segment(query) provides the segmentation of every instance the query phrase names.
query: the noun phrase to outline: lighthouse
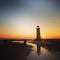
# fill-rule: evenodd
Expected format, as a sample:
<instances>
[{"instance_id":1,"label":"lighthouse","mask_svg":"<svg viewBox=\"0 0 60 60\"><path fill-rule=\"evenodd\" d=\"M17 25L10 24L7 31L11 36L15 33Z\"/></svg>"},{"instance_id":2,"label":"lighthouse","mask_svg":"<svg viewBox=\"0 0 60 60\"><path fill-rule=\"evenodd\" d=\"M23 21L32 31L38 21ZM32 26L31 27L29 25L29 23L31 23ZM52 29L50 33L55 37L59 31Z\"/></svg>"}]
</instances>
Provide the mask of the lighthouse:
<instances>
[{"instance_id":1,"label":"lighthouse","mask_svg":"<svg viewBox=\"0 0 60 60\"><path fill-rule=\"evenodd\" d=\"M40 40L41 38L40 33L40 29L39 25L37 25L36 30L36 40Z\"/></svg>"}]
</instances>

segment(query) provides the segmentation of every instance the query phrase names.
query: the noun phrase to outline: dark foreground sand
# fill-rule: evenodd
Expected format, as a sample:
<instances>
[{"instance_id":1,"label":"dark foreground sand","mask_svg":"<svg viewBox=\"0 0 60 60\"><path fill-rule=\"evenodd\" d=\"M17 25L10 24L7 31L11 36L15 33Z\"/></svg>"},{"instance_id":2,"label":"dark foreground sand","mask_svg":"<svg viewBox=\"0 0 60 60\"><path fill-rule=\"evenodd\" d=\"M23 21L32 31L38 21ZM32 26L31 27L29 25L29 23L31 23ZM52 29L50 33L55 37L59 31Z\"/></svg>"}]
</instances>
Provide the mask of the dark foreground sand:
<instances>
[{"instance_id":1,"label":"dark foreground sand","mask_svg":"<svg viewBox=\"0 0 60 60\"><path fill-rule=\"evenodd\" d=\"M22 43L11 42L9 43L5 43L4 45L0 45L0 60L27 60L26 56L28 56L31 50L31 48L32 46L22 44Z\"/></svg>"}]
</instances>

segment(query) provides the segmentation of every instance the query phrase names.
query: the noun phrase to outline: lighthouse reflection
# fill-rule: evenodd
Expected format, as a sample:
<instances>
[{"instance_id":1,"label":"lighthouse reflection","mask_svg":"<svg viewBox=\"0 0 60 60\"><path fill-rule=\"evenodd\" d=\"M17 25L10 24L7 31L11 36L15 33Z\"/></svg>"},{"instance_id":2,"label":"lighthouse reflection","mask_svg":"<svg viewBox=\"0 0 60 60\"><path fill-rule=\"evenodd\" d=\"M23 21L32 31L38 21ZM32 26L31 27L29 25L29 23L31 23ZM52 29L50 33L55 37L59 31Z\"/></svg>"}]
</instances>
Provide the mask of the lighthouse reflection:
<instances>
[{"instance_id":1,"label":"lighthouse reflection","mask_svg":"<svg viewBox=\"0 0 60 60\"><path fill-rule=\"evenodd\" d=\"M41 47L38 43L37 45L37 55L40 55L41 51L40 52L41 48Z\"/></svg>"}]
</instances>

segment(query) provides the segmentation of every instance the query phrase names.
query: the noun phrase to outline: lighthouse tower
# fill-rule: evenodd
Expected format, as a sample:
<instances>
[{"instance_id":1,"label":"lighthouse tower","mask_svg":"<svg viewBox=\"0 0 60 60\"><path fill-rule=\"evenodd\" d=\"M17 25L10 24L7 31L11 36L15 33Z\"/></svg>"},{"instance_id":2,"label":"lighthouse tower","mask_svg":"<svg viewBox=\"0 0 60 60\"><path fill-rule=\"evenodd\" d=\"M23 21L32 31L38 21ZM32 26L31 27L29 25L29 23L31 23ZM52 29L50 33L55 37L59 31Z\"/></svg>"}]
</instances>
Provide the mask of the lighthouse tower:
<instances>
[{"instance_id":1,"label":"lighthouse tower","mask_svg":"<svg viewBox=\"0 0 60 60\"><path fill-rule=\"evenodd\" d=\"M40 40L41 38L40 33L40 29L39 25L37 25L36 30L36 40Z\"/></svg>"}]
</instances>

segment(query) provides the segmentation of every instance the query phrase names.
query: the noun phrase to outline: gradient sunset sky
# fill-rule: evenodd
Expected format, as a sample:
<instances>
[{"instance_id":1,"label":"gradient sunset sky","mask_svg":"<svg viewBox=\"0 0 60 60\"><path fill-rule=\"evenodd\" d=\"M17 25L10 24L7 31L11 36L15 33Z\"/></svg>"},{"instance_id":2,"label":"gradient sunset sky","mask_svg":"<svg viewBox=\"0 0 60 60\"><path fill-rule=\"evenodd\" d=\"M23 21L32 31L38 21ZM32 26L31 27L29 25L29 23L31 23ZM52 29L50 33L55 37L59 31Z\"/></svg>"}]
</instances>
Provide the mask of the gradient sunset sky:
<instances>
[{"instance_id":1,"label":"gradient sunset sky","mask_svg":"<svg viewBox=\"0 0 60 60\"><path fill-rule=\"evenodd\" d=\"M2 1L1 6L0 10L1 8L1 13L0 26L0 38L31 38L29 39L34 38L36 37L36 26L39 25L40 27L41 33L41 37L44 38L60 38L60 1L58 0L2 0L1 3Z\"/></svg>"}]
</instances>

